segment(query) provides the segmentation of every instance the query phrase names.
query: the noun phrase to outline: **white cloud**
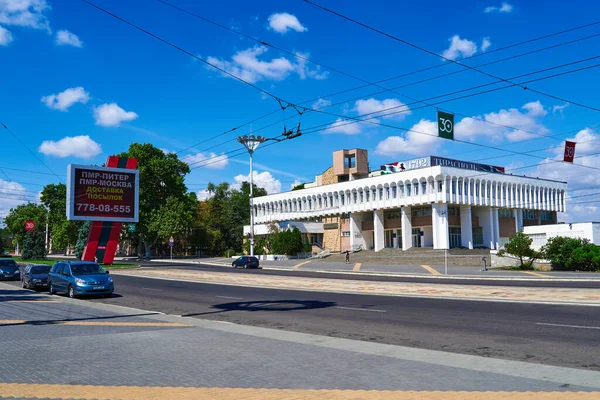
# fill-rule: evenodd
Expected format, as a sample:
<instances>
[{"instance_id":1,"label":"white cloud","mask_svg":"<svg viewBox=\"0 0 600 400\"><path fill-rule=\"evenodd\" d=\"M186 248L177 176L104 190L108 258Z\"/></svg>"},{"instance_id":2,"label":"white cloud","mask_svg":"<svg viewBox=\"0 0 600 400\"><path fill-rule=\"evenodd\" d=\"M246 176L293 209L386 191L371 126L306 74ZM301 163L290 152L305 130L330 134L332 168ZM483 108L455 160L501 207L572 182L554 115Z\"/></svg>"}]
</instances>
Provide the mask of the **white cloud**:
<instances>
[{"instance_id":1,"label":"white cloud","mask_svg":"<svg viewBox=\"0 0 600 400\"><path fill-rule=\"evenodd\" d=\"M377 100L373 98L365 100L358 100L355 104L355 110L361 115L368 115L370 117L377 116L378 113L383 113L382 118L387 119L403 120L406 116L410 114L410 109L403 103L397 99L393 99ZM396 113L405 110L407 112ZM385 115L389 113L395 113L391 115Z\"/></svg>"},{"instance_id":2,"label":"white cloud","mask_svg":"<svg viewBox=\"0 0 600 400\"><path fill-rule=\"evenodd\" d=\"M253 183L258 187L264 188L268 194L273 194L281 192L281 182L273 177L270 172L266 171L259 173L257 171L253 171ZM231 187L238 190L241 188L241 184L245 181L250 183L250 175L245 175L241 174L234 177L235 183L231 185Z\"/></svg>"},{"instance_id":3,"label":"white cloud","mask_svg":"<svg viewBox=\"0 0 600 400\"><path fill-rule=\"evenodd\" d=\"M296 16L288 13L275 13L268 17L269 27L273 30L279 33L284 34L289 30L293 30L298 32L302 32L307 31L307 28L300 23Z\"/></svg>"},{"instance_id":4,"label":"white cloud","mask_svg":"<svg viewBox=\"0 0 600 400\"><path fill-rule=\"evenodd\" d=\"M312 104L311 108L314 109L319 109L327 107L331 105L333 103L329 100L319 98L317 101Z\"/></svg>"},{"instance_id":5,"label":"white cloud","mask_svg":"<svg viewBox=\"0 0 600 400\"><path fill-rule=\"evenodd\" d=\"M199 152L199 153L188 155L182 158L182 161L187 163L191 166L196 167L200 167L200 166L213 169L221 169L225 168L228 164L229 160L227 155L223 154L219 155L213 152L205 153Z\"/></svg>"},{"instance_id":6,"label":"white cloud","mask_svg":"<svg viewBox=\"0 0 600 400\"><path fill-rule=\"evenodd\" d=\"M81 48L83 46L83 42L78 38L78 36L66 30L59 30L56 35L55 43L58 45L68 45Z\"/></svg>"},{"instance_id":7,"label":"white cloud","mask_svg":"<svg viewBox=\"0 0 600 400\"><path fill-rule=\"evenodd\" d=\"M499 12L508 13L512 12L513 8L513 6L506 2L504 2L499 6L489 6L484 9L484 13Z\"/></svg>"},{"instance_id":8,"label":"white cloud","mask_svg":"<svg viewBox=\"0 0 600 400\"><path fill-rule=\"evenodd\" d=\"M301 184L302 184L302 182L298 180L294 180L294 182L290 185L290 189L288 190L292 190L295 187Z\"/></svg>"},{"instance_id":9,"label":"white cloud","mask_svg":"<svg viewBox=\"0 0 600 400\"><path fill-rule=\"evenodd\" d=\"M557 113L558 111L562 116L564 111L569 105L569 103L565 103L562 105L555 105L552 110L554 112L552 113Z\"/></svg>"},{"instance_id":10,"label":"white cloud","mask_svg":"<svg viewBox=\"0 0 600 400\"><path fill-rule=\"evenodd\" d=\"M50 108L57 110L63 111L67 111L69 107L76 103L87 103L89 99L89 93L86 92L83 87L76 87L74 88L69 88L62 92L58 94L54 94L42 97L41 100L44 103Z\"/></svg>"},{"instance_id":11,"label":"white cloud","mask_svg":"<svg viewBox=\"0 0 600 400\"><path fill-rule=\"evenodd\" d=\"M284 79L294 72L302 79L310 78L317 79L325 79L328 75L327 71L321 72L320 68L311 69L307 67L306 60L299 59L293 62L284 57L274 58L269 61L258 59L269 51L266 46L256 46L251 48L237 52L231 57L231 61L221 59L210 56L206 59L211 63L233 75L246 81L253 83L262 80L272 80L279 81ZM306 58L309 56L303 53L297 53ZM223 75L227 77L232 77L225 74Z\"/></svg>"},{"instance_id":12,"label":"white cloud","mask_svg":"<svg viewBox=\"0 0 600 400\"><path fill-rule=\"evenodd\" d=\"M199 201L205 201L209 199L214 196L214 193L210 192L206 189L205 189L197 192L197 197Z\"/></svg>"},{"instance_id":13,"label":"white cloud","mask_svg":"<svg viewBox=\"0 0 600 400\"><path fill-rule=\"evenodd\" d=\"M8 30L1 26L0 27L0 46L6 46L14 40L12 33Z\"/></svg>"},{"instance_id":14,"label":"white cloud","mask_svg":"<svg viewBox=\"0 0 600 400\"><path fill-rule=\"evenodd\" d=\"M0 179L0 192L4 193L0 199L0 214L6 215L10 209L15 207L21 204L29 202L33 195L26 192L24 187L17 182L7 181Z\"/></svg>"},{"instance_id":15,"label":"white cloud","mask_svg":"<svg viewBox=\"0 0 600 400\"><path fill-rule=\"evenodd\" d=\"M429 153L434 154L441 145L441 139L437 138L438 132L436 122L430 120L422 119L407 132L404 137L400 136L391 136L380 142L377 146L375 153L382 155L395 155L402 154L421 155Z\"/></svg>"},{"instance_id":16,"label":"white cloud","mask_svg":"<svg viewBox=\"0 0 600 400\"><path fill-rule=\"evenodd\" d=\"M567 138L566 140L576 142L575 157L580 156L598 153L600 153L600 134L596 132L590 128L584 128L577 133L574 137ZM557 146L554 152L562 157L564 153L564 146ZM574 162L578 162L577 160Z\"/></svg>"},{"instance_id":17,"label":"white cloud","mask_svg":"<svg viewBox=\"0 0 600 400\"><path fill-rule=\"evenodd\" d=\"M486 137L491 140L496 142L501 141L505 138L510 141L521 141L538 135L535 134L545 134L550 131L537 119L546 115L547 112L539 101L527 103L521 108L527 111L522 113L519 109L513 108L507 110L503 109L497 112L493 112L474 118L470 117L464 118L459 122L455 124L455 137L465 140L474 140L480 136Z\"/></svg>"},{"instance_id":18,"label":"white cloud","mask_svg":"<svg viewBox=\"0 0 600 400\"><path fill-rule=\"evenodd\" d=\"M339 117L335 122L328 126L322 133L339 133L351 135L359 134L362 130L360 124L353 120L346 120Z\"/></svg>"},{"instance_id":19,"label":"white cloud","mask_svg":"<svg viewBox=\"0 0 600 400\"><path fill-rule=\"evenodd\" d=\"M482 52L488 51L486 50L491 46L491 42L488 37L484 38L483 37L482 43L480 48Z\"/></svg>"},{"instance_id":20,"label":"white cloud","mask_svg":"<svg viewBox=\"0 0 600 400\"><path fill-rule=\"evenodd\" d=\"M50 8L45 0L0 0L0 24L27 27L38 29L46 29L50 34L51 30L48 21L44 13L49 10Z\"/></svg>"},{"instance_id":21,"label":"white cloud","mask_svg":"<svg viewBox=\"0 0 600 400\"><path fill-rule=\"evenodd\" d=\"M120 107L115 103L108 104L104 104L98 107L94 108L94 114L95 120L97 125L108 127L116 127L120 126L121 122L134 120L138 118L138 115L134 112L126 111Z\"/></svg>"},{"instance_id":22,"label":"white cloud","mask_svg":"<svg viewBox=\"0 0 600 400\"><path fill-rule=\"evenodd\" d=\"M50 156L55 156L61 158L72 156L77 158L88 159L92 158L101 153L101 146L88 136L86 136L65 137L56 142L54 141L44 141L39 148L39 151L44 154Z\"/></svg>"},{"instance_id":23,"label":"white cloud","mask_svg":"<svg viewBox=\"0 0 600 400\"><path fill-rule=\"evenodd\" d=\"M469 57L476 53L478 48L476 43L472 41L465 39L461 39L459 35L455 35L449 39L450 47L441 54L447 59L456 60L454 59Z\"/></svg>"}]
</instances>

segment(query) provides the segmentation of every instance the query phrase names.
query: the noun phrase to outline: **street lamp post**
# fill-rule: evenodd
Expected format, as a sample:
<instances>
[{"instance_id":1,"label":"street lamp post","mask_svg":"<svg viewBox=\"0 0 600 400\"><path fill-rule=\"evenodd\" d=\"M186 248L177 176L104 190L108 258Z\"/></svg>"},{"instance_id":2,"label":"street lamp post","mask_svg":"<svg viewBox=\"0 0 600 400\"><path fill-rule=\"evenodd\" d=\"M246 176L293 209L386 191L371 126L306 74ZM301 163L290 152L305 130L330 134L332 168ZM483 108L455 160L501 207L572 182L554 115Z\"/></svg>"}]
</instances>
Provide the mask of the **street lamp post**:
<instances>
[{"instance_id":1,"label":"street lamp post","mask_svg":"<svg viewBox=\"0 0 600 400\"><path fill-rule=\"evenodd\" d=\"M250 156L250 256L254 256L254 220L253 197L253 154L259 145L267 140L267 139L261 136L255 136L251 134L238 137L237 139L239 143L243 144L248 151Z\"/></svg>"}]
</instances>

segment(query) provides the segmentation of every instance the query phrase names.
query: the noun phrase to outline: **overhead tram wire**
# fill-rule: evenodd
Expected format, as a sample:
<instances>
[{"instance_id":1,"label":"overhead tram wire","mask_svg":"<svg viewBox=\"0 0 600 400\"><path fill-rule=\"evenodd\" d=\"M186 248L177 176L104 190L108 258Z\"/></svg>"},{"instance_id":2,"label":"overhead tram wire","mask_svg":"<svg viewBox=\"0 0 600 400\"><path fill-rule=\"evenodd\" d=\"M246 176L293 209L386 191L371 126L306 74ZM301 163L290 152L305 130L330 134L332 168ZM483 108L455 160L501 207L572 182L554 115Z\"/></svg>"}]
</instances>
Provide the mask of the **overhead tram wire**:
<instances>
[{"instance_id":1,"label":"overhead tram wire","mask_svg":"<svg viewBox=\"0 0 600 400\"><path fill-rule=\"evenodd\" d=\"M358 25L372 31L416 49L444 60L484 75L499 81L511 84L541 95L561 101L576 105L580 107L600 112L600 108L591 106L570 100L538 90L530 88L521 84L515 84L514 82L463 63L449 58L408 41L397 37L361 22L357 20L320 5L310 0L304 0L305 2L314 6L315 7Z\"/></svg>"},{"instance_id":2,"label":"overhead tram wire","mask_svg":"<svg viewBox=\"0 0 600 400\"><path fill-rule=\"evenodd\" d=\"M377 85L382 82L371 82L322 63L317 62L295 53L286 50L219 23L188 10L170 3L163 0L157 0L158 2L189 15L251 40L257 43L274 49L285 54L304 60L351 78L352 78L368 84L360 87L376 86L385 90L376 94L387 92L391 92L418 102L422 102L412 97L393 91L401 87L390 89ZM496 60L482 65L488 65L514 58L569 44L595 37L600 36L600 33L586 37L577 39L571 41L550 46L542 49L538 49L525 53L499 60ZM493 50L497 51L554 36L586 27L592 26L600 23L599 21L577 27L518 43ZM464 69L439 76L401 86L404 87L423 82L465 71ZM476 117L469 116L485 123L495 123ZM520 130L519 128L504 126L511 129ZM431 69L445 65L443 64L432 67ZM464 117L468 117L466 115L455 113ZM325 98L330 96L323 96L320 98ZM486 53L489 55L492 51ZM353 100L345 100L347 102ZM537 134L531 132L526 133ZM474 56L467 58L474 58ZM200 150L202 152L207 150Z\"/></svg>"}]
</instances>

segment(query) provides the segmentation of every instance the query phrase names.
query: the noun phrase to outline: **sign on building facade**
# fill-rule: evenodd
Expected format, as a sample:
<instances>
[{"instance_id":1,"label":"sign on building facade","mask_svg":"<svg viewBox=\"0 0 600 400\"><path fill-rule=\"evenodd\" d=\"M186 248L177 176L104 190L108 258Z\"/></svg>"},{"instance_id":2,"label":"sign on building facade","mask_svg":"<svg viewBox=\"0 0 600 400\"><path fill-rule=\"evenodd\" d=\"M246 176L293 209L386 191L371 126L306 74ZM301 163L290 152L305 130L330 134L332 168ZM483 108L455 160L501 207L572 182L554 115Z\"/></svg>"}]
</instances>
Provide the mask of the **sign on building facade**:
<instances>
[{"instance_id":1,"label":"sign on building facade","mask_svg":"<svg viewBox=\"0 0 600 400\"><path fill-rule=\"evenodd\" d=\"M470 170L475 171L494 173L505 173L504 167L481 164L472 162L455 160L436 156L421 157L422 158L382 165L381 169L384 174L394 173L423 168L438 166L443 166Z\"/></svg>"}]
</instances>

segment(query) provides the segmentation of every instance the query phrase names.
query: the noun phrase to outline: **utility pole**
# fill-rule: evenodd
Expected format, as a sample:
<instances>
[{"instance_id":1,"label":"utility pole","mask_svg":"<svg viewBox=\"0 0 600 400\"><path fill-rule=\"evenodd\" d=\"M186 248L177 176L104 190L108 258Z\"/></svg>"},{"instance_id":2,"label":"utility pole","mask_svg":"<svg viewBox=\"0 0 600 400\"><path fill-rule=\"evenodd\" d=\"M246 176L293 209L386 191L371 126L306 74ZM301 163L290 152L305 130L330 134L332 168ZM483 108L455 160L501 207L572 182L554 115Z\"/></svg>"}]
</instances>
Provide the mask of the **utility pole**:
<instances>
[{"instance_id":1,"label":"utility pole","mask_svg":"<svg viewBox=\"0 0 600 400\"><path fill-rule=\"evenodd\" d=\"M259 145L269 139L267 139L261 136L255 136L251 133L250 135L246 135L238 137L237 139L239 143L243 144L249 153L250 159L250 256L254 256L254 220L253 197L253 154Z\"/></svg>"}]
</instances>

